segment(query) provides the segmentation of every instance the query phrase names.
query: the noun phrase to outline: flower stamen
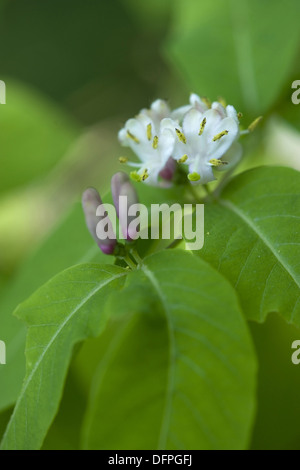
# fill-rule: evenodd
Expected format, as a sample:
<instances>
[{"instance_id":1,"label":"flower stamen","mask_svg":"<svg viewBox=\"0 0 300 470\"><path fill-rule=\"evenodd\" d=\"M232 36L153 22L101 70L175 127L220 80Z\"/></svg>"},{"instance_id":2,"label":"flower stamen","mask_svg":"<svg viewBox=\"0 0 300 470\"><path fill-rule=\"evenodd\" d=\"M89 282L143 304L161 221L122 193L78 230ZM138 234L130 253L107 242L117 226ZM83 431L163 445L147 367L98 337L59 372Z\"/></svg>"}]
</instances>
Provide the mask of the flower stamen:
<instances>
[{"instance_id":1,"label":"flower stamen","mask_svg":"<svg viewBox=\"0 0 300 470\"><path fill-rule=\"evenodd\" d=\"M119 162L122 164L124 164L128 162L128 158L126 157L121 156L120 158L119 156Z\"/></svg>"},{"instance_id":2,"label":"flower stamen","mask_svg":"<svg viewBox=\"0 0 300 470\"><path fill-rule=\"evenodd\" d=\"M136 143L140 143L139 139L135 136L128 130L127 131L127 136L131 139Z\"/></svg>"},{"instance_id":3,"label":"flower stamen","mask_svg":"<svg viewBox=\"0 0 300 470\"><path fill-rule=\"evenodd\" d=\"M153 141L153 149L157 149L158 145L158 140L159 142L158 136L154 136Z\"/></svg>"},{"instance_id":4,"label":"flower stamen","mask_svg":"<svg viewBox=\"0 0 300 470\"><path fill-rule=\"evenodd\" d=\"M205 97L201 97L201 99L206 105L210 110L211 107L211 100L210 102L209 98Z\"/></svg>"},{"instance_id":5,"label":"flower stamen","mask_svg":"<svg viewBox=\"0 0 300 470\"><path fill-rule=\"evenodd\" d=\"M178 161L180 163L185 163L187 161L188 157L188 155L186 154L182 156Z\"/></svg>"},{"instance_id":6,"label":"flower stamen","mask_svg":"<svg viewBox=\"0 0 300 470\"><path fill-rule=\"evenodd\" d=\"M204 118L201 123L199 132L199 136L201 136L202 135L205 128L206 122L207 122L206 118Z\"/></svg>"},{"instance_id":7,"label":"flower stamen","mask_svg":"<svg viewBox=\"0 0 300 470\"><path fill-rule=\"evenodd\" d=\"M208 161L210 162L209 163L214 167L218 167L223 165L227 165L228 163L229 162L218 159L212 159Z\"/></svg>"},{"instance_id":8,"label":"flower stamen","mask_svg":"<svg viewBox=\"0 0 300 470\"><path fill-rule=\"evenodd\" d=\"M177 127L175 130L179 140L183 143L186 144L186 138L183 132L181 132Z\"/></svg>"},{"instance_id":9,"label":"flower stamen","mask_svg":"<svg viewBox=\"0 0 300 470\"><path fill-rule=\"evenodd\" d=\"M218 96L218 101L225 109L227 105L225 98L224 100L224 98L220 96L219 98Z\"/></svg>"},{"instance_id":10,"label":"flower stamen","mask_svg":"<svg viewBox=\"0 0 300 470\"><path fill-rule=\"evenodd\" d=\"M264 117L260 116L256 118L248 127L249 132L253 132L263 118Z\"/></svg>"},{"instance_id":11,"label":"flower stamen","mask_svg":"<svg viewBox=\"0 0 300 470\"><path fill-rule=\"evenodd\" d=\"M142 177L136 172L138 171L134 171L130 172L130 177L133 181L137 182L141 182L142 181Z\"/></svg>"},{"instance_id":12,"label":"flower stamen","mask_svg":"<svg viewBox=\"0 0 300 470\"><path fill-rule=\"evenodd\" d=\"M229 131L227 130L225 130L221 132L214 136L213 140L214 142L221 139L221 138L229 133Z\"/></svg>"},{"instance_id":13,"label":"flower stamen","mask_svg":"<svg viewBox=\"0 0 300 470\"><path fill-rule=\"evenodd\" d=\"M141 176L141 180L144 181L149 177L148 171L146 168Z\"/></svg>"},{"instance_id":14,"label":"flower stamen","mask_svg":"<svg viewBox=\"0 0 300 470\"><path fill-rule=\"evenodd\" d=\"M152 126L150 122L147 126L147 137L150 142L152 138Z\"/></svg>"}]
</instances>

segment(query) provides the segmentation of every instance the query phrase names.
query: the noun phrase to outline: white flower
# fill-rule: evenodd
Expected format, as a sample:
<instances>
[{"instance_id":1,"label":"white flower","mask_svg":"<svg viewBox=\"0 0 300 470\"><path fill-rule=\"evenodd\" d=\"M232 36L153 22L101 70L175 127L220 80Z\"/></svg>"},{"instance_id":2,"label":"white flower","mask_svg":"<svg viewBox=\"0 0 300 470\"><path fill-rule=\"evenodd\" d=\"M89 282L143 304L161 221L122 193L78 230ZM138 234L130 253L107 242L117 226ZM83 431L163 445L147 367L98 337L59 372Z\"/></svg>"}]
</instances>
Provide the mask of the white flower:
<instances>
[{"instance_id":1,"label":"white flower","mask_svg":"<svg viewBox=\"0 0 300 470\"><path fill-rule=\"evenodd\" d=\"M238 114L233 106L226 106L222 101L210 103L207 98L201 98L195 94L190 94L190 104L178 108L172 111L164 100L155 100L149 109L142 109L136 118L128 120L123 128L119 133L119 140L125 146L129 146L138 157L140 161L139 163L129 163L130 166L136 167L138 171L132 172L132 177L138 181L144 181L153 185L166 185L166 181L171 180L175 170L175 160L188 165L189 169L188 177L191 182L205 184L216 179L213 170L226 170L238 162L242 154L242 147L236 142L240 135L252 131L259 121L259 119L249 126L248 130L240 132ZM120 161L127 162L127 158L121 158Z\"/></svg>"},{"instance_id":2,"label":"white flower","mask_svg":"<svg viewBox=\"0 0 300 470\"><path fill-rule=\"evenodd\" d=\"M161 118L168 112L161 100L154 102L150 110L143 110L135 119L129 119L119 133L119 140L125 146L129 146L139 158L140 163L129 163L129 165L139 169L132 173L132 177L138 181L145 181L150 184L155 185L159 185L159 175L166 166L169 159L173 153L176 137L174 130L176 123L168 118Z\"/></svg>"},{"instance_id":3,"label":"white flower","mask_svg":"<svg viewBox=\"0 0 300 470\"><path fill-rule=\"evenodd\" d=\"M202 112L195 107L191 108L184 116L181 130L178 126L175 130L177 135L177 139L173 154L173 157L180 162L186 162L189 167L189 173L188 177L190 181L205 184L215 179L213 172L214 167L218 168L228 163L220 160L225 154L234 159L240 151L240 147L234 146L230 153L229 151L239 136L239 122L237 114L233 106L227 106L225 109L219 102L213 102L211 109Z\"/></svg>"}]
</instances>

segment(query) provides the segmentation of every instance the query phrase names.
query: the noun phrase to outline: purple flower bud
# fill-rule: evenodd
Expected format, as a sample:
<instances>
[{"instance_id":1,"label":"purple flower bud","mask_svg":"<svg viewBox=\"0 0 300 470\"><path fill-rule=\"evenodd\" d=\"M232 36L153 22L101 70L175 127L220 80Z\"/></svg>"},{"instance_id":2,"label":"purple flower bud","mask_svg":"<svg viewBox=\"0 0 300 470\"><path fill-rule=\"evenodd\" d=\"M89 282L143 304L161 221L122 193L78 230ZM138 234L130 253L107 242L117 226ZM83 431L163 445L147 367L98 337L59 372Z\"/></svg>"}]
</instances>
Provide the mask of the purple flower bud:
<instances>
[{"instance_id":1,"label":"purple flower bud","mask_svg":"<svg viewBox=\"0 0 300 470\"><path fill-rule=\"evenodd\" d=\"M177 164L175 160L171 157L170 157L167 162L164 168L161 170L160 175L162 178L168 181L171 181L174 175L176 168Z\"/></svg>"},{"instance_id":2,"label":"purple flower bud","mask_svg":"<svg viewBox=\"0 0 300 470\"><path fill-rule=\"evenodd\" d=\"M122 172L118 172L113 175L111 182L111 191L113 199L114 204L116 209L117 216L119 217L119 199L120 191L122 184L129 182L130 180L129 176L126 173Z\"/></svg>"},{"instance_id":3,"label":"purple flower bud","mask_svg":"<svg viewBox=\"0 0 300 470\"><path fill-rule=\"evenodd\" d=\"M132 216L128 215L129 208L133 205L138 203L138 197L135 189L130 181L128 181L121 186L119 196L121 202L124 197L125 203L120 208L120 212L119 217L121 224L123 234L125 238L129 241L135 240L136 233L129 234L128 228L132 220L136 219L135 215Z\"/></svg>"},{"instance_id":4,"label":"purple flower bud","mask_svg":"<svg viewBox=\"0 0 300 470\"><path fill-rule=\"evenodd\" d=\"M107 213L102 216L96 216L97 208L103 204L100 196L97 190L93 188L89 188L85 190L82 196L82 205L85 217L87 228L101 250L105 254L113 254L116 244L116 238L112 228L111 222L108 218ZM106 218L106 224L108 227L108 238L102 239L100 240L97 235L97 226L99 222Z\"/></svg>"},{"instance_id":5,"label":"purple flower bud","mask_svg":"<svg viewBox=\"0 0 300 470\"><path fill-rule=\"evenodd\" d=\"M123 234L126 240L131 241L135 238L129 236L128 229L129 223L137 217L133 216L129 216L128 211L131 205L138 203L138 195L127 174L122 172L118 172L113 176L111 184L111 189L115 207L116 207L116 211L120 221Z\"/></svg>"}]
</instances>

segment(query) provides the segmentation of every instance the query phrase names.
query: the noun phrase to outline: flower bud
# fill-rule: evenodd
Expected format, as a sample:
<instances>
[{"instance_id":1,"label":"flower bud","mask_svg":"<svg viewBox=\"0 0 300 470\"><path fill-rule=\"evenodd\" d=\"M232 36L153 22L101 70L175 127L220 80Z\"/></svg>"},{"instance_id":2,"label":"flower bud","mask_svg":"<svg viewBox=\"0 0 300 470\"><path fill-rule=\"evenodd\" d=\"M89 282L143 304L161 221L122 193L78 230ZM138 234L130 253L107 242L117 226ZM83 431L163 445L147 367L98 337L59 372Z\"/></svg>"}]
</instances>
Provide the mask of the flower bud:
<instances>
[{"instance_id":1,"label":"flower bud","mask_svg":"<svg viewBox=\"0 0 300 470\"><path fill-rule=\"evenodd\" d=\"M111 182L111 191L113 200L117 215L119 218L119 197L122 184L129 182L130 180L129 176L126 173L122 172L118 172L113 175Z\"/></svg>"},{"instance_id":2,"label":"flower bud","mask_svg":"<svg viewBox=\"0 0 300 470\"><path fill-rule=\"evenodd\" d=\"M176 170L176 161L171 157L170 157L167 162L165 166L160 173L160 175L164 180L171 181L173 178L174 174Z\"/></svg>"},{"instance_id":3,"label":"flower bud","mask_svg":"<svg viewBox=\"0 0 300 470\"><path fill-rule=\"evenodd\" d=\"M113 254L116 244L116 238L113 232L112 226L106 212L103 216L96 216L97 208L103 204L100 196L97 190L93 188L89 188L85 190L82 196L82 205L85 217L87 228L101 250L105 254ZM100 221L105 218L107 219L106 223L108 226L108 238L103 239L99 239L97 235L97 226Z\"/></svg>"},{"instance_id":4,"label":"flower bud","mask_svg":"<svg viewBox=\"0 0 300 470\"><path fill-rule=\"evenodd\" d=\"M136 191L127 174L122 172L118 172L113 176L111 184L111 190L117 214L119 218L121 225L122 232L125 239L129 241L133 239L132 236L129 236L128 229L130 222L136 217L128 215L128 211L131 205L138 203L138 196Z\"/></svg>"}]
</instances>

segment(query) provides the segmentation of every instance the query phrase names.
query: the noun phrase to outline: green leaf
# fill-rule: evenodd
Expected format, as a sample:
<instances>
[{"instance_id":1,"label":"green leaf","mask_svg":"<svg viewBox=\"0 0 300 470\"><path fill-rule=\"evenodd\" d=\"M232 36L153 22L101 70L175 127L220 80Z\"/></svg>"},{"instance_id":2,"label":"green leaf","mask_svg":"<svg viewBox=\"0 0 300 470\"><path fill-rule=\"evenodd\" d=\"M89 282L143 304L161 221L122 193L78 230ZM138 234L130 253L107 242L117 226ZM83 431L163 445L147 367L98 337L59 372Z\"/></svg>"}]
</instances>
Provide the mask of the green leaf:
<instances>
[{"instance_id":1,"label":"green leaf","mask_svg":"<svg viewBox=\"0 0 300 470\"><path fill-rule=\"evenodd\" d=\"M159 0L153 0L150 2L141 2L138 0L121 0L127 10L128 9L131 15L135 20L138 27L144 31L156 32L156 33L162 30L164 31L166 27L166 23L169 18L172 4L171 0L166 0L163 2Z\"/></svg>"},{"instance_id":2,"label":"green leaf","mask_svg":"<svg viewBox=\"0 0 300 470\"><path fill-rule=\"evenodd\" d=\"M81 385L74 376L72 364L81 348L81 344L76 350L72 359L67 378L65 384L63 394L58 412L48 432L41 450L78 450L79 448L80 434L82 422L87 404L87 397L81 392ZM94 341L97 339L93 339L89 341ZM101 339L101 335L97 340Z\"/></svg>"},{"instance_id":3,"label":"green leaf","mask_svg":"<svg viewBox=\"0 0 300 470\"><path fill-rule=\"evenodd\" d=\"M91 449L239 449L247 446L254 412L255 378L256 362L249 334L235 295L230 285L207 264L185 252L178 250L169 250L152 255L146 259L141 269L128 275L126 287L118 295L110 298L108 307L112 313L110 327L102 334L103 342L109 345L104 353L101 349L98 356L100 361L93 385L83 433L83 448Z\"/></svg>"},{"instance_id":4,"label":"green leaf","mask_svg":"<svg viewBox=\"0 0 300 470\"><path fill-rule=\"evenodd\" d=\"M257 351L259 366L257 395L258 399L258 407L253 431L251 448L257 450L300 450L300 434L299 427L300 415L299 398L300 380L299 367L292 363L291 357L294 352L291 346L294 341L300 337L300 329L288 324L276 314L271 314L263 324L251 322L251 334Z\"/></svg>"},{"instance_id":5,"label":"green leaf","mask_svg":"<svg viewBox=\"0 0 300 470\"><path fill-rule=\"evenodd\" d=\"M226 189L217 203L205 205L205 237L204 248L196 253L215 267L229 280L238 293L244 311L249 319L263 322L269 312L278 312L289 322L300 325L300 269L299 258L300 236L300 173L294 170L282 167L263 167L250 170L235 177Z\"/></svg>"},{"instance_id":6,"label":"green leaf","mask_svg":"<svg viewBox=\"0 0 300 470\"><path fill-rule=\"evenodd\" d=\"M10 417L12 413L12 411L11 407L0 413L0 440L1 440L4 433L7 425L9 421Z\"/></svg>"},{"instance_id":7,"label":"green leaf","mask_svg":"<svg viewBox=\"0 0 300 470\"><path fill-rule=\"evenodd\" d=\"M166 49L173 65L181 74L192 90L215 99L221 95L242 110L257 113L263 112L273 104L285 83L295 59L299 43L299 32L298 21L300 12L298 0L289 0L285 3L280 0L270 2L258 0L220 0L216 2L207 2L176 0L174 8L174 27Z\"/></svg>"},{"instance_id":8,"label":"green leaf","mask_svg":"<svg viewBox=\"0 0 300 470\"><path fill-rule=\"evenodd\" d=\"M79 126L67 115L46 98L35 91L10 79L5 79L7 96L6 104L1 106L0 120L1 132L0 146L1 158L0 184L1 192L23 185L41 176L45 176L64 155L79 133Z\"/></svg>"},{"instance_id":9,"label":"green leaf","mask_svg":"<svg viewBox=\"0 0 300 470\"><path fill-rule=\"evenodd\" d=\"M114 258L103 254L92 239L85 225L81 204L76 204L65 218L49 237L24 264L15 279L6 287L6 291L0 301L1 317L1 339L5 340L7 347L7 366L0 369L0 381L7 385L0 388L0 411L15 403L20 391L25 372L25 358L24 354L26 331L24 325L11 315L13 310L39 287L61 271L73 265L90 262L113 264ZM163 202L167 200L173 202L182 193L176 188L165 190L157 188L153 193L153 188L139 184L137 188L141 201L146 204ZM146 240L141 244L141 252L147 251L152 242ZM108 202L112 202L108 196ZM157 240L157 244L161 241Z\"/></svg>"},{"instance_id":10,"label":"green leaf","mask_svg":"<svg viewBox=\"0 0 300 470\"><path fill-rule=\"evenodd\" d=\"M26 374L22 389L1 445L1 449L37 449L41 446L47 431L57 411L67 371L70 361L74 345L86 338L99 335L107 320L103 307L107 296L121 287L127 271L118 267L106 265L87 264L73 267L59 274L41 288L19 307L16 312L17 316L26 322L28 329L26 345Z\"/></svg>"},{"instance_id":11,"label":"green leaf","mask_svg":"<svg viewBox=\"0 0 300 470\"><path fill-rule=\"evenodd\" d=\"M13 317L12 313L19 303L25 300L39 287L61 271L73 265L90 262L109 263L113 262L113 257L103 255L90 236L85 225L81 206L77 204L51 235L25 263L11 284L6 286L5 292L0 301L1 317L1 339L5 340L7 348L7 365L0 368L0 383L5 383L5 387L0 387L0 411L15 403L20 391L25 372L25 357L24 353L25 347L26 330L22 322Z\"/></svg>"}]
</instances>

